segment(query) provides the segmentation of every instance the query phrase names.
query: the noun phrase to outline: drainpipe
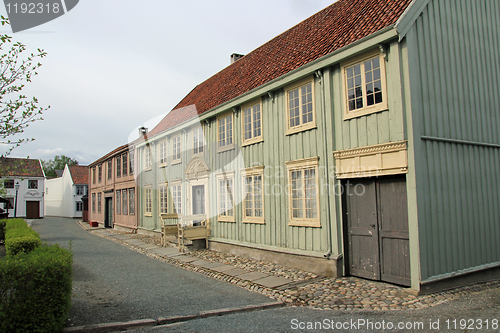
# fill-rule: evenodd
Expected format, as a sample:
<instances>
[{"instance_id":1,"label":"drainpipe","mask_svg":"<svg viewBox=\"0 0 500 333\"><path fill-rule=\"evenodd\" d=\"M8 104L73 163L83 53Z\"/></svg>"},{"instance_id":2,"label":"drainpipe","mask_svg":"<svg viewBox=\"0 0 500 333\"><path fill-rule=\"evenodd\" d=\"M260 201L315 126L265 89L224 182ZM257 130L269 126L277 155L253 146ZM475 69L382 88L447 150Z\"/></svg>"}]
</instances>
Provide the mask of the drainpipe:
<instances>
[{"instance_id":1,"label":"drainpipe","mask_svg":"<svg viewBox=\"0 0 500 333\"><path fill-rule=\"evenodd\" d=\"M327 111L325 107L325 98L324 79L322 70L316 70L315 75L319 80L321 87L321 99L323 115L323 139L325 143L327 142L326 137L327 133L326 114ZM322 256L329 260L332 253L332 236L331 221L330 217L331 211L329 193L328 193L327 208L328 213L327 226L328 233L327 238L327 245L328 251ZM326 143L324 147L325 153L325 159L326 179L329 186L329 182L328 169L329 171L328 162L328 149ZM328 192L331 191L328 186Z\"/></svg>"}]
</instances>

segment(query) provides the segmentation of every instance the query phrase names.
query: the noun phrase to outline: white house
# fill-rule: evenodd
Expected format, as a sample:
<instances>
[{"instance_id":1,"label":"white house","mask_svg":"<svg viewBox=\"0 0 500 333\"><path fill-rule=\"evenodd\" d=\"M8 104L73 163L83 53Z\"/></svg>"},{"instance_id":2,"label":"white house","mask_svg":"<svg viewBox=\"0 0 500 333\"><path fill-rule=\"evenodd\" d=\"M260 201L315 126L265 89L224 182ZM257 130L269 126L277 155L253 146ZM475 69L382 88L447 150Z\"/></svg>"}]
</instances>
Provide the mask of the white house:
<instances>
[{"instance_id":1,"label":"white house","mask_svg":"<svg viewBox=\"0 0 500 333\"><path fill-rule=\"evenodd\" d=\"M9 217L22 217L30 219L44 218L44 199L45 175L40 160L36 159L28 159L0 157L0 176L3 182L3 186L7 192L2 196L10 202L10 206L15 209L9 209Z\"/></svg>"},{"instance_id":2,"label":"white house","mask_svg":"<svg viewBox=\"0 0 500 333\"><path fill-rule=\"evenodd\" d=\"M82 218L83 205L82 198L88 191L88 166L70 165L66 165L61 177L46 180L45 189L45 211L47 216L57 216L75 218Z\"/></svg>"}]
</instances>

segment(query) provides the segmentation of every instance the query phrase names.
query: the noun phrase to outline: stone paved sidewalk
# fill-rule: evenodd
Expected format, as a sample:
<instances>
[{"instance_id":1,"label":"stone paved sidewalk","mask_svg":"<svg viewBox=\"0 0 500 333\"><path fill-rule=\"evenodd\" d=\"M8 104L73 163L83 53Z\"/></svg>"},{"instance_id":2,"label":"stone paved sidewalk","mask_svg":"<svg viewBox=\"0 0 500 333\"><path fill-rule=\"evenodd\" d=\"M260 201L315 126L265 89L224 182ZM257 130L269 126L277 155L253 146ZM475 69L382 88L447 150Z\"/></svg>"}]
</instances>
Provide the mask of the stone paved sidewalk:
<instances>
[{"instance_id":1,"label":"stone paved sidewalk","mask_svg":"<svg viewBox=\"0 0 500 333\"><path fill-rule=\"evenodd\" d=\"M156 238L143 235L125 233L110 229L96 228L90 228L88 224L79 222L82 227L100 236L116 241L145 254L171 264L254 291L288 304L325 309L350 310L389 311L411 309L420 309L435 306L469 293L486 289L500 289L500 281L484 283L433 294L417 296L412 290L394 285L352 277L332 278L324 278L311 273L281 266L272 263L243 258L229 254L209 250L193 251L186 254L180 253L175 247L160 247L160 241Z\"/></svg>"}]
</instances>

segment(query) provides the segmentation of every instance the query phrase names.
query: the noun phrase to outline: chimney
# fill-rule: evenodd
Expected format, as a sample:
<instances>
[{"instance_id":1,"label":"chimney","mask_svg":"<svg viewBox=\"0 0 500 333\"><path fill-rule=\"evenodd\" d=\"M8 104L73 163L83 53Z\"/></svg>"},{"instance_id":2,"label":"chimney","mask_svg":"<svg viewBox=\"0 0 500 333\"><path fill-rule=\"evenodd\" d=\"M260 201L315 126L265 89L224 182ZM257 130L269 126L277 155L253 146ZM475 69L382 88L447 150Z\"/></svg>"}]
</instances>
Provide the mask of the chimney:
<instances>
[{"instance_id":1,"label":"chimney","mask_svg":"<svg viewBox=\"0 0 500 333\"><path fill-rule=\"evenodd\" d=\"M230 56L231 61L231 65L232 64L244 56L245 55L234 53Z\"/></svg>"},{"instance_id":2,"label":"chimney","mask_svg":"<svg viewBox=\"0 0 500 333\"><path fill-rule=\"evenodd\" d=\"M139 128L139 132L140 136L143 135L141 136L146 136L146 135L148 131L148 129L143 126Z\"/></svg>"}]
</instances>

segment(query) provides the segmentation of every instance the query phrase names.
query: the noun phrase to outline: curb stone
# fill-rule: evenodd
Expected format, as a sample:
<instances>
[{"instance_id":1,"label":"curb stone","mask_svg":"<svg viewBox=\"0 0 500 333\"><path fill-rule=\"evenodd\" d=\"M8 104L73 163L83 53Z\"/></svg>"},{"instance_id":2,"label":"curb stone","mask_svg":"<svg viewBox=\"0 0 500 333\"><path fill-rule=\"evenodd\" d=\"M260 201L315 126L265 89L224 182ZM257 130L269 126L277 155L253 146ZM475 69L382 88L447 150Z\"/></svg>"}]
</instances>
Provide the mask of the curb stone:
<instances>
[{"instance_id":1,"label":"curb stone","mask_svg":"<svg viewBox=\"0 0 500 333\"><path fill-rule=\"evenodd\" d=\"M63 330L64 333L104 333L131 329L134 328L149 327L169 324L204 318L212 317L244 312L248 312L285 306L285 304L281 302L273 302L257 305L250 305L239 307L227 308L215 310L202 311L195 315L174 316L157 318L157 320L151 319L144 319L125 322L121 322L109 323L85 326L70 327Z\"/></svg>"}]
</instances>

